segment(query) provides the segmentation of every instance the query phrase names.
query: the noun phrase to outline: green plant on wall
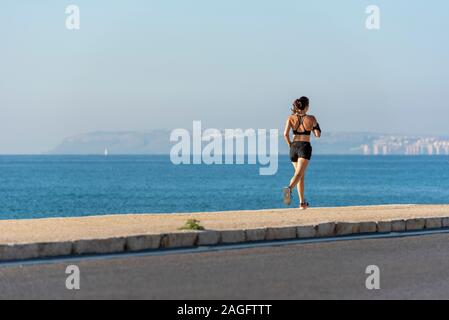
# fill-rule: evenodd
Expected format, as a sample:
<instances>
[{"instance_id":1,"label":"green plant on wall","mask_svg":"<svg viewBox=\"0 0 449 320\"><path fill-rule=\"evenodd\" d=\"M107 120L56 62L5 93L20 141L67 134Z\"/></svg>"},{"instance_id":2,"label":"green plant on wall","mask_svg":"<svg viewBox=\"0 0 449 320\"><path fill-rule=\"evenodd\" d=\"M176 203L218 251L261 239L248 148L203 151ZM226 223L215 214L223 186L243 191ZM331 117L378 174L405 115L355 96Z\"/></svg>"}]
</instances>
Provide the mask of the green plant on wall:
<instances>
[{"instance_id":1,"label":"green plant on wall","mask_svg":"<svg viewBox=\"0 0 449 320\"><path fill-rule=\"evenodd\" d=\"M202 230L206 229L204 227L200 225L200 221L193 219L191 219L187 221L183 227L179 228L179 230Z\"/></svg>"}]
</instances>

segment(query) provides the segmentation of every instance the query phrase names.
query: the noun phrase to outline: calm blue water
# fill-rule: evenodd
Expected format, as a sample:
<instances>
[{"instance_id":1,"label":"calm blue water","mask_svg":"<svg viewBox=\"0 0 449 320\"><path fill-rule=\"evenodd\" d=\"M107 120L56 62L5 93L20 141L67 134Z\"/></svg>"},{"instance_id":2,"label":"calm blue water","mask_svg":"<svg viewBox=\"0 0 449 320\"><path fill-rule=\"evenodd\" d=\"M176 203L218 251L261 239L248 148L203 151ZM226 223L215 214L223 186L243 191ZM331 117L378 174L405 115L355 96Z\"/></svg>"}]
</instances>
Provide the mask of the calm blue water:
<instances>
[{"instance_id":1,"label":"calm blue water","mask_svg":"<svg viewBox=\"0 0 449 320\"><path fill-rule=\"evenodd\" d=\"M275 176L267 177L258 176L259 167L250 165L218 166L173 166L167 156L113 156L109 157L83 156L0 156L0 219L17 219L51 217L78 216L118 213L157 213L215 211L245 209L283 208L280 189L287 184L293 172L292 166L287 157L281 157L279 173ZM449 157L399 157L315 156L310 166L307 177L307 198L313 206L334 206L417 203L422 204L449 204Z\"/></svg>"}]
</instances>

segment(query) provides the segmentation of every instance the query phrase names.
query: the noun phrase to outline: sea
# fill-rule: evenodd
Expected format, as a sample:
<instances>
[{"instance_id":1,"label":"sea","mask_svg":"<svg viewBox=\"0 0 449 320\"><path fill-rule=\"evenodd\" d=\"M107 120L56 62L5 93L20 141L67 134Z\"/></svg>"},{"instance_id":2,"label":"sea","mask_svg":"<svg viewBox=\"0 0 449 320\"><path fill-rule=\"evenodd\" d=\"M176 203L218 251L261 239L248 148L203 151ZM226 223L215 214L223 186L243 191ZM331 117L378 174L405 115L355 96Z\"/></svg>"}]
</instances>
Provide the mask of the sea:
<instances>
[{"instance_id":1,"label":"sea","mask_svg":"<svg viewBox=\"0 0 449 320\"><path fill-rule=\"evenodd\" d=\"M213 212L218 211L284 208L281 189L287 185L293 173L293 168L287 156L280 156L278 174L271 176L260 176L258 165L173 165L168 156L112 156L0 156L0 220L13 219L30 219L54 217L73 217L94 215L140 213L158 214L163 213ZM337 207L344 206L398 204L449 204L449 156L331 156L317 155L313 158L306 176L306 197L312 207ZM298 198L296 192L293 206L298 206Z\"/></svg>"}]
</instances>

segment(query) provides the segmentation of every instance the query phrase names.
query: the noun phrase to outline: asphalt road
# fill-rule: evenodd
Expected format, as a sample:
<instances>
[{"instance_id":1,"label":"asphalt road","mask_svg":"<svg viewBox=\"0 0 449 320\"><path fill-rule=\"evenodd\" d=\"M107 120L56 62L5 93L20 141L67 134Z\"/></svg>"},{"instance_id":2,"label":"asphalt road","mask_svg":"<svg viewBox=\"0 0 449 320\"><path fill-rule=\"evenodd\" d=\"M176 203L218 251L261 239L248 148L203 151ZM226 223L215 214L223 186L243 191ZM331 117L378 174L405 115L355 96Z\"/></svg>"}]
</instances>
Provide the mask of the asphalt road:
<instances>
[{"instance_id":1,"label":"asphalt road","mask_svg":"<svg viewBox=\"0 0 449 320\"><path fill-rule=\"evenodd\" d=\"M201 253L195 253L161 256L129 257L105 260L88 260L40 265L0 267L0 299L251 299L255 300L262 299L449 299L449 234L440 234L402 238L348 241L296 245ZM81 288L77 291L66 290L66 266L75 263L81 270ZM380 290L368 291L365 285L366 277L365 271L368 265L377 265L380 269Z\"/></svg>"}]
</instances>

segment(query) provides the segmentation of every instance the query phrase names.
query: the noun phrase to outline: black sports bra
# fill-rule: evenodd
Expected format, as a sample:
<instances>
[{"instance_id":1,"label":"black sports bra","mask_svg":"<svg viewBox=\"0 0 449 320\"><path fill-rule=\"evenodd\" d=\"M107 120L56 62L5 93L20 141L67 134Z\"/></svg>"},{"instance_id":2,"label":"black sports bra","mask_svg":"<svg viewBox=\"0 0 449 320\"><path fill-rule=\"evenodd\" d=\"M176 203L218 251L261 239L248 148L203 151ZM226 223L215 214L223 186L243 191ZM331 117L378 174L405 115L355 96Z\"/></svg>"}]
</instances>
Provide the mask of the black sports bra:
<instances>
[{"instance_id":1,"label":"black sports bra","mask_svg":"<svg viewBox=\"0 0 449 320\"><path fill-rule=\"evenodd\" d=\"M299 123L296 129L293 130L293 134L299 136L309 136L311 135L311 131L309 131L305 130L304 123L304 117L305 119L306 115L303 116L297 115L298 117L298 123ZM299 131L299 130L301 126L302 125L305 131Z\"/></svg>"}]
</instances>

